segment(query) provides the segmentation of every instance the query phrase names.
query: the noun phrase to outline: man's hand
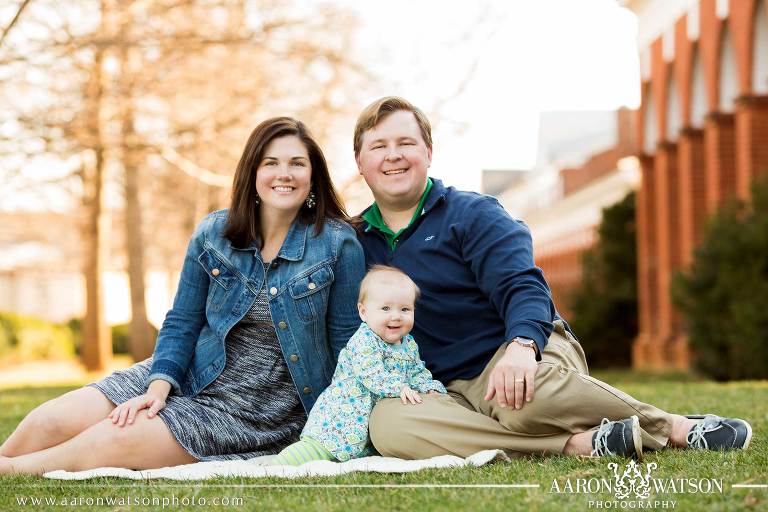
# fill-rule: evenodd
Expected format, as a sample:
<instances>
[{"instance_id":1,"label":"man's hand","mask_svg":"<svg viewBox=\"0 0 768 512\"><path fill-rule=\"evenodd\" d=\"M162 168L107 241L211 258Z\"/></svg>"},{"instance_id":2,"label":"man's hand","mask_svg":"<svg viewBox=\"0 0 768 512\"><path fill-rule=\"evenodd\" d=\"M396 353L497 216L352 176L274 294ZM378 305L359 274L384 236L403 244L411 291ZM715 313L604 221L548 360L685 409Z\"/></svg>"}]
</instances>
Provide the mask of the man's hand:
<instances>
[{"instance_id":1,"label":"man's hand","mask_svg":"<svg viewBox=\"0 0 768 512\"><path fill-rule=\"evenodd\" d=\"M495 394L500 407L512 406L516 409L522 408L525 401L529 402L533 399L534 391L534 380L537 367L534 350L512 342L508 346L503 357L496 364L489 375L487 390L484 400L491 400Z\"/></svg>"}]
</instances>

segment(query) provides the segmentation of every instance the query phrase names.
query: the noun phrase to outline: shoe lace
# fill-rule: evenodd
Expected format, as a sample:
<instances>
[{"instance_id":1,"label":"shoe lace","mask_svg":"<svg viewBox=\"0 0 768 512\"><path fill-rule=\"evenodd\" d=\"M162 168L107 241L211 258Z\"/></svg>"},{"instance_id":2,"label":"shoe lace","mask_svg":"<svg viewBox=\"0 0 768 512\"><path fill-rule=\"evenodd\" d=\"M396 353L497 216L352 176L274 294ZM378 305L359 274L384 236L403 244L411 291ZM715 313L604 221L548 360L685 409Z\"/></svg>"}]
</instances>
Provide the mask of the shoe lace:
<instances>
[{"instance_id":1,"label":"shoe lace","mask_svg":"<svg viewBox=\"0 0 768 512\"><path fill-rule=\"evenodd\" d=\"M687 445L693 448L704 449L708 449L708 443L705 436L709 433L719 429L720 425L719 418L711 417L702 420L693 426L686 436Z\"/></svg>"},{"instance_id":2,"label":"shoe lace","mask_svg":"<svg viewBox=\"0 0 768 512\"><path fill-rule=\"evenodd\" d=\"M608 437L613 428L613 423L607 418L603 418L594 439L594 447L591 453L592 456L604 456L615 455L615 453L610 451L608 444Z\"/></svg>"}]
</instances>

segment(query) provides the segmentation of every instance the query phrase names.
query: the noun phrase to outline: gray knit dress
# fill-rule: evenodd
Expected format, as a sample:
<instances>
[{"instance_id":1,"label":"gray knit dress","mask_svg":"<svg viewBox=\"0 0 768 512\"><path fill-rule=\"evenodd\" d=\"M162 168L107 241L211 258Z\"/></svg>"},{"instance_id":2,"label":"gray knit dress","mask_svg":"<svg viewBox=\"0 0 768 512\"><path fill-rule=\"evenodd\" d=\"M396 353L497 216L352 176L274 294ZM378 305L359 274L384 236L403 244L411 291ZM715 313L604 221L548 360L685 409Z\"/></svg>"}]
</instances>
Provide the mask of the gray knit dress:
<instances>
[{"instance_id":1,"label":"gray knit dress","mask_svg":"<svg viewBox=\"0 0 768 512\"><path fill-rule=\"evenodd\" d=\"M176 440L186 451L199 460L245 459L279 452L286 446L296 441L307 418L283 357L269 311L266 290L264 286L249 311L241 321L231 329L226 340L226 365L219 377L194 397L168 395L165 408L158 413ZM152 362L150 358L89 385L99 390L116 405L144 393Z\"/></svg>"}]
</instances>

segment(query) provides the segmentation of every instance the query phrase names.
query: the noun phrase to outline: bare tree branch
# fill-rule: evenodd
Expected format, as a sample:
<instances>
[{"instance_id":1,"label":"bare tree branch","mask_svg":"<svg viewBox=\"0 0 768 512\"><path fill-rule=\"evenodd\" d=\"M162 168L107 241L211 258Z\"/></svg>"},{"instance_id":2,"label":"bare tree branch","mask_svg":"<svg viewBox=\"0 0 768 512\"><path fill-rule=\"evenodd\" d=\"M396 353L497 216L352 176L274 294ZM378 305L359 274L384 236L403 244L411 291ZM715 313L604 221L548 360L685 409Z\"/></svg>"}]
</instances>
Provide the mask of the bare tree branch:
<instances>
[{"instance_id":1,"label":"bare tree branch","mask_svg":"<svg viewBox=\"0 0 768 512\"><path fill-rule=\"evenodd\" d=\"M8 25L0 36L0 48L3 42L10 31L16 23L24 10L27 7L31 0L23 0L17 11L15 15Z\"/></svg>"},{"instance_id":2,"label":"bare tree branch","mask_svg":"<svg viewBox=\"0 0 768 512\"><path fill-rule=\"evenodd\" d=\"M207 185L218 187L227 188L232 185L232 177L219 174L201 167L185 158L170 147L163 147L160 152L160 156L167 161L186 174Z\"/></svg>"}]
</instances>

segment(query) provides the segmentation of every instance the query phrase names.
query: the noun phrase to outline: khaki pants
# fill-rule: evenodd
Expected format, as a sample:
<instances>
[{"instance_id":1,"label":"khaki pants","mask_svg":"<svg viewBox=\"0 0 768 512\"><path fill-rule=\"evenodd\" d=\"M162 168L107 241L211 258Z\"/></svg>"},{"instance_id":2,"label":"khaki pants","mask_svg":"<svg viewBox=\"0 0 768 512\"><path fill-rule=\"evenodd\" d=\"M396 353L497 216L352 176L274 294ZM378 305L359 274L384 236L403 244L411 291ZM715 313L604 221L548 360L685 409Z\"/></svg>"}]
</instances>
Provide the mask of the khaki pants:
<instances>
[{"instance_id":1,"label":"khaki pants","mask_svg":"<svg viewBox=\"0 0 768 512\"><path fill-rule=\"evenodd\" d=\"M372 443L382 455L411 459L420 459L447 454L464 457L485 449L502 449L513 458L528 454L560 454L571 435L596 428L604 417L615 421L637 414L640 423L644 448L654 450L665 447L673 420L668 413L648 404L642 403L616 388L589 376L584 352L579 343L557 322L539 363L535 378L535 392L533 400L517 410L512 407L500 408L495 397L490 401L484 401L489 375L495 364L503 355L506 343L499 349L481 374L472 380L454 380L447 385L448 395L422 395L423 403L416 405L403 405L398 397L381 400L372 411L369 428Z\"/></svg>"}]
</instances>

